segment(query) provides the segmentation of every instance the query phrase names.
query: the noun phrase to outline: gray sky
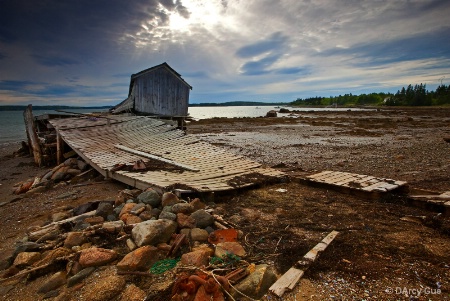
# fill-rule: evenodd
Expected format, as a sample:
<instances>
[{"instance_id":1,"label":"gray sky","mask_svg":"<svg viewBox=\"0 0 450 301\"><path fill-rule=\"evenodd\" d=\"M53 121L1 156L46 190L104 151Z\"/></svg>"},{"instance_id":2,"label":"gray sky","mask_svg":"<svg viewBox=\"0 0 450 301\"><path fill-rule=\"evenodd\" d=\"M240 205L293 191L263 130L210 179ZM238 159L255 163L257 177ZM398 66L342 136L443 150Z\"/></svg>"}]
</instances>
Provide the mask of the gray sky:
<instances>
[{"instance_id":1,"label":"gray sky","mask_svg":"<svg viewBox=\"0 0 450 301\"><path fill-rule=\"evenodd\" d=\"M299 98L336 95L348 93L395 92L403 86L425 83L428 89L435 89L439 83L450 83L450 1L440 0L383 1L379 0L283 0L211 0L205 1L183 0L88 0L0 0L0 105L20 104L51 105L55 104L88 106L116 104L127 97L131 74L165 62L177 71L192 87L190 103L236 101L265 101L288 102Z\"/></svg>"}]
</instances>

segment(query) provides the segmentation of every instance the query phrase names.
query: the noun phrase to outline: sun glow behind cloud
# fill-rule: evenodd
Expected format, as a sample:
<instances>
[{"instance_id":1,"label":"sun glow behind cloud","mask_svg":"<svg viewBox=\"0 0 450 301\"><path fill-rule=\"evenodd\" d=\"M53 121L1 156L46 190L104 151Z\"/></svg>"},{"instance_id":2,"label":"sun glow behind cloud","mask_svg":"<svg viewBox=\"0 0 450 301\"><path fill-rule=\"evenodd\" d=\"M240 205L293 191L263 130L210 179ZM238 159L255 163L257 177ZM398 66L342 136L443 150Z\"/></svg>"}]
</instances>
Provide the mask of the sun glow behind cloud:
<instances>
[{"instance_id":1,"label":"sun glow behind cloud","mask_svg":"<svg viewBox=\"0 0 450 301\"><path fill-rule=\"evenodd\" d=\"M137 48L151 46L156 49L160 48L162 42L167 41L175 43L185 43L188 37L200 33L204 34L206 32L211 35L216 36L219 29L225 27L229 30L236 28L234 17L226 13L226 9L220 1L185 0L182 4L183 10L179 11L177 4L173 7L168 8L159 3L158 8L158 14L152 16L141 24L141 29L137 32L133 34L127 34L124 40L132 40Z\"/></svg>"}]
</instances>

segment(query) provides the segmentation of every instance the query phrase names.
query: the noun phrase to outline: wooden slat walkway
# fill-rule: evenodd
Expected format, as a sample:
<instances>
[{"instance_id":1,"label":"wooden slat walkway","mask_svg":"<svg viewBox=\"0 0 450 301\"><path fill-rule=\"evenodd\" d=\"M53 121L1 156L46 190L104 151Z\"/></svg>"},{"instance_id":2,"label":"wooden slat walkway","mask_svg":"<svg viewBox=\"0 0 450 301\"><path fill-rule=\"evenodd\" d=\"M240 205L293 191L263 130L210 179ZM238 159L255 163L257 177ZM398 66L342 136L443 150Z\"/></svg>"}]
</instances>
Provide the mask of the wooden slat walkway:
<instances>
[{"instance_id":1,"label":"wooden slat walkway","mask_svg":"<svg viewBox=\"0 0 450 301\"><path fill-rule=\"evenodd\" d=\"M332 171L324 171L317 174L311 175L306 177L307 180L311 182L340 187L352 190L370 193L385 193L404 186L408 183L406 182L383 178L379 178L371 176L344 172Z\"/></svg>"},{"instance_id":2,"label":"wooden slat walkway","mask_svg":"<svg viewBox=\"0 0 450 301\"><path fill-rule=\"evenodd\" d=\"M202 141L196 137L188 135L161 120L140 116L112 116L107 119L82 117L62 119L54 119L50 121L62 138L73 150L101 174L141 189L152 187L162 190L173 189L189 189L201 192L207 192L227 190L258 184L270 178L285 176L282 172L269 168L265 168L258 163L228 152L218 147ZM175 170L157 170L141 172L132 172L123 170L111 171L115 166L122 164L132 165L138 160L148 161L147 157L156 157L168 162L176 163L180 168L187 167L182 172ZM144 152L147 156L139 156Z\"/></svg>"}]
</instances>

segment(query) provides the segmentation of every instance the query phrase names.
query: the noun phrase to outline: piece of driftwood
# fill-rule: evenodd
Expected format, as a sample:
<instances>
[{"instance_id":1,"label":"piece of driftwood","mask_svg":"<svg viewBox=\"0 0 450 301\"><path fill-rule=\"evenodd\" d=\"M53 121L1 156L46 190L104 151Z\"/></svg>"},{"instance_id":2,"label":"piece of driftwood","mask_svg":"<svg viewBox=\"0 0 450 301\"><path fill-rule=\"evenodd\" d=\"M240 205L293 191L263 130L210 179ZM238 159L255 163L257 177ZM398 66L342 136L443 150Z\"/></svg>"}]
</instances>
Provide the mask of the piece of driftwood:
<instances>
[{"instance_id":1,"label":"piece of driftwood","mask_svg":"<svg viewBox=\"0 0 450 301\"><path fill-rule=\"evenodd\" d=\"M34 119L32 111L32 104L28 105L23 114L26 129L26 133L28 138L28 142L31 149L32 154L34 158L35 163L40 167L41 167L43 163L42 158L42 151L40 146L39 139L36 132L36 128L34 123Z\"/></svg>"},{"instance_id":2,"label":"piece of driftwood","mask_svg":"<svg viewBox=\"0 0 450 301\"><path fill-rule=\"evenodd\" d=\"M312 249L299 261L277 280L269 289L270 292L280 297L287 291L285 290L291 290L295 287L311 264L319 257L320 253L324 251L335 238L339 232L335 231L332 231L320 242Z\"/></svg>"},{"instance_id":3,"label":"piece of driftwood","mask_svg":"<svg viewBox=\"0 0 450 301\"><path fill-rule=\"evenodd\" d=\"M116 144L114 147L127 152L147 158L156 160L164 162L187 170L196 172L200 171L199 169L183 164L174 161L169 159L164 158L147 153L130 148L129 148L125 146Z\"/></svg>"},{"instance_id":4,"label":"piece of driftwood","mask_svg":"<svg viewBox=\"0 0 450 301\"><path fill-rule=\"evenodd\" d=\"M0 283L2 283L26 276L32 273L43 270L50 267L56 263L59 262L64 261L68 261L75 257L78 254L73 254L68 256L64 256L56 258L50 262L40 266L26 270L24 270L10 277L2 279L0 279Z\"/></svg>"},{"instance_id":5,"label":"piece of driftwood","mask_svg":"<svg viewBox=\"0 0 450 301\"><path fill-rule=\"evenodd\" d=\"M38 229L32 232L28 233L28 238L31 240L36 240L47 234L51 233L58 230L60 225L64 224L69 222L76 221L89 217L94 216L96 212L96 210L94 210L89 212L75 216L60 221L54 222L53 222Z\"/></svg>"}]
</instances>

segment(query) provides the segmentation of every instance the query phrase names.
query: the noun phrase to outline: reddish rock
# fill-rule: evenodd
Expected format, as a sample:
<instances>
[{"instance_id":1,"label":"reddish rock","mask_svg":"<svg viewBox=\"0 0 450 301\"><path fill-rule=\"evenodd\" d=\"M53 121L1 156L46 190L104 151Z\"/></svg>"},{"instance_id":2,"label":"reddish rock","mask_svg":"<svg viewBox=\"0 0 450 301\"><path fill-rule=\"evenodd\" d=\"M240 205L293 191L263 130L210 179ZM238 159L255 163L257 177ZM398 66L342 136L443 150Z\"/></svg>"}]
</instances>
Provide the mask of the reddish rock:
<instances>
[{"instance_id":1,"label":"reddish rock","mask_svg":"<svg viewBox=\"0 0 450 301\"><path fill-rule=\"evenodd\" d=\"M123 292L121 297L120 300L121 301L141 301L145 299L147 295L145 292L135 285L134 284L130 284Z\"/></svg>"},{"instance_id":2,"label":"reddish rock","mask_svg":"<svg viewBox=\"0 0 450 301\"><path fill-rule=\"evenodd\" d=\"M168 206L172 206L178 203L179 203L179 201L178 197L174 194L170 192L165 192L162 197L162 207Z\"/></svg>"},{"instance_id":3,"label":"reddish rock","mask_svg":"<svg viewBox=\"0 0 450 301\"><path fill-rule=\"evenodd\" d=\"M245 249L237 242L224 242L222 243L218 243L215 250L215 256L221 258L226 256L229 254L235 255L241 257L245 257L246 253Z\"/></svg>"},{"instance_id":4,"label":"reddish rock","mask_svg":"<svg viewBox=\"0 0 450 301\"><path fill-rule=\"evenodd\" d=\"M130 214L126 214L122 217L126 216L126 219L124 221L126 225L128 225L137 224L142 222L142 219L140 217Z\"/></svg>"},{"instance_id":5,"label":"reddish rock","mask_svg":"<svg viewBox=\"0 0 450 301\"><path fill-rule=\"evenodd\" d=\"M199 198L197 198L193 199L190 203L191 207L192 206L195 212L196 211L201 209L205 209L206 208L206 204L202 202L201 202Z\"/></svg>"},{"instance_id":6,"label":"reddish rock","mask_svg":"<svg viewBox=\"0 0 450 301\"><path fill-rule=\"evenodd\" d=\"M104 218L101 216L94 216L90 217L86 218L85 217L84 222L88 223L92 225L101 224L104 222Z\"/></svg>"},{"instance_id":7,"label":"reddish rock","mask_svg":"<svg viewBox=\"0 0 450 301\"><path fill-rule=\"evenodd\" d=\"M104 265L116 259L117 255L117 253L113 250L94 247L92 247L81 251L79 262L83 267L99 266Z\"/></svg>"},{"instance_id":8,"label":"reddish rock","mask_svg":"<svg viewBox=\"0 0 450 301\"><path fill-rule=\"evenodd\" d=\"M203 267L208 265L209 263L209 252L206 250L201 250L203 249L192 252L186 253L181 256L181 263L185 265L193 265L197 267Z\"/></svg>"},{"instance_id":9,"label":"reddish rock","mask_svg":"<svg viewBox=\"0 0 450 301\"><path fill-rule=\"evenodd\" d=\"M241 210L241 214L246 220L250 222L254 222L260 218L261 216L261 212L257 210L246 208L245 208Z\"/></svg>"},{"instance_id":10,"label":"reddish rock","mask_svg":"<svg viewBox=\"0 0 450 301\"><path fill-rule=\"evenodd\" d=\"M196 227L196 220L191 217L182 213L179 213L178 212L176 221L177 221L179 227L182 228L191 228L191 229Z\"/></svg>"},{"instance_id":11,"label":"reddish rock","mask_svg":"<svg viewBox=\"0 0 450 301\"><path fill-rule=\"evenodd\" d=\"M123 271L140 271L138 270L144 271L149 269L152 264L156 262L159 258L158 257L158 249L153 246L143 246L127 254L117 265L117 269Z\"/></svg>"},{"instance_id":12,"label":"reddish rock","mask_svg":"<svg viewBox=\"0 0 450 301\"><path fill-rule=\"evenodd\" d=\"M130 213L132 209L133 209L136 204L134 203L127 203L127 205L126 203L119 214L119 218L121 218L121 216L127 213Z\"/></svg>"},{"instance_id":13,"label":"reddish rock","mask_svg":"<svg viewBox=\"0 0 450 301\"><path fill-rule=\"evenodd\" d=\"M13 265L19 268L23 268L29 266L30 266L41 259L41 254L38 252L20 252L16 257L14 261Z\"/></svg>"},{"instance_id":14,"label":"reddish rock","mask_svg":"<svg viewBox=\"0 0 450 301\"><path fill-rule=\"evenodd\" d=\"M87 242L88 239L87 238L84 234L83 232L69 232L64 242L64 247L70 249L75 246L80 246L86 242Z\"/></svg>"},{"instance_id":15,"label":"reddish rock","mask_svg":"<svg viewBox=\"0 0 450 301\"><path fill-rule=\"evenodd\" d=\"M139 214L139 218L144 221L149 220L153 217L153 215L151 211L146 210L144 211L143 212Z\"/></svg>"}]
</instances>

